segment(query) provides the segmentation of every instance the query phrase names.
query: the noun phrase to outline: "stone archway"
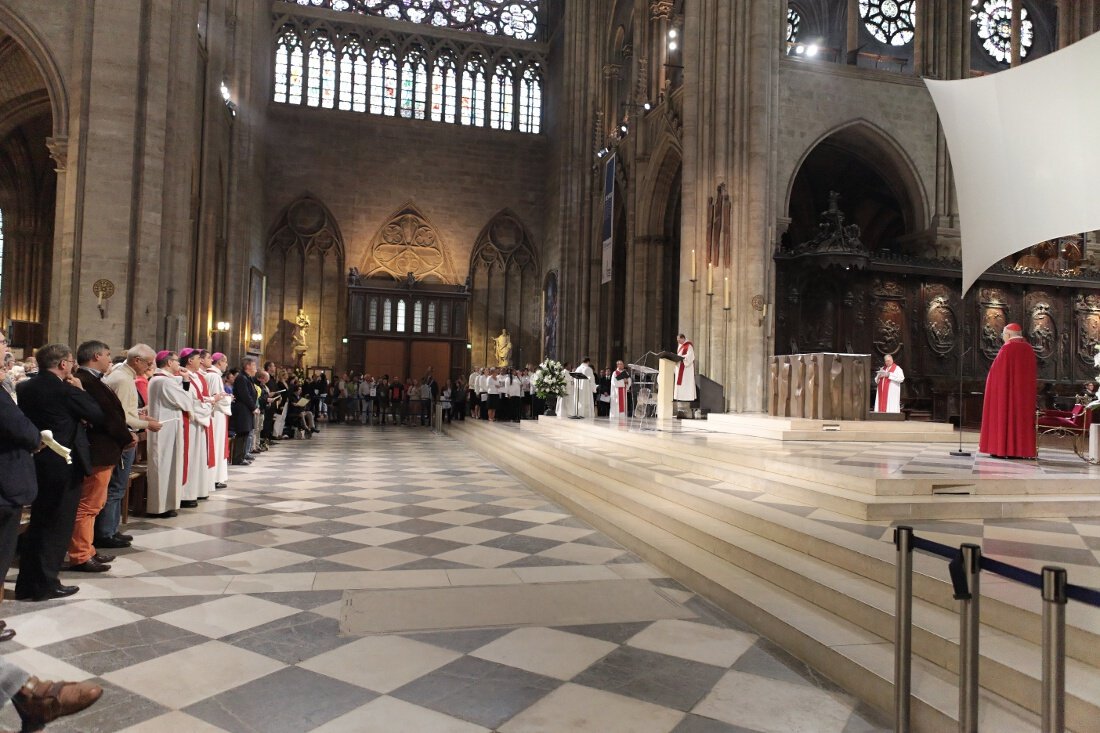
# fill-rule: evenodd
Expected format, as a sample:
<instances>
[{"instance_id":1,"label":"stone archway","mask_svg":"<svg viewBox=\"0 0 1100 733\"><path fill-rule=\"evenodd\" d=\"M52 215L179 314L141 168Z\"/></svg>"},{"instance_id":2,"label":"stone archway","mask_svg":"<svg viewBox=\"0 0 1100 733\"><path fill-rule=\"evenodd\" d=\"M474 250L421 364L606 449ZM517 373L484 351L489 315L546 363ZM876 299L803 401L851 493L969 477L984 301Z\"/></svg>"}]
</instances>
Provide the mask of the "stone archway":
<instances>
[{"instance_id":1,"label":"stone archway","mask_svg":"<svg viewBox=\"0 0 1100 733\"><path fill-rule=\"evenodd\" d=\"M67 126L67 119L57 119L65 114L66 101L60 78L40 42L9 10L0 7L0 213L2 217L3 257L0 285L0 323L10 324L9 340L14 348L28 352L46 342L50 313L57 197L60 190L58 171L65 171L65 138L57 134Z\"/></svg>"}]
</instances>

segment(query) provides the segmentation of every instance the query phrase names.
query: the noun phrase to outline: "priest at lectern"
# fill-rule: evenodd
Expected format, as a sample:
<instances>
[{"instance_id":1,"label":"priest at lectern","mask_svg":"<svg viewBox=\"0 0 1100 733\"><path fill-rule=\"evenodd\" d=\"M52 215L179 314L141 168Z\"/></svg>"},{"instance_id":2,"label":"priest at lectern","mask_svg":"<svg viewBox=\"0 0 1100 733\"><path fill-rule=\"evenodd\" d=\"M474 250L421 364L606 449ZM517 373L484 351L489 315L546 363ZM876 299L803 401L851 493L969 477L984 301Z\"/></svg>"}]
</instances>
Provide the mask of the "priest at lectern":
<instances>
[{"instance_id":1,"label":"priest at lectern","mask_svg":"<svg viewBox=\"0 0 1100 733\"><path fill-rule=\"evenodd\" d=\"M900 403L901 385L905 379L903 370L899 365L895 364L892 355L886 354L884 358L884 366L875 374L876 387L875 412L881 412L900 413Z\"/></svg>"},{"instance_id":2,"label":"priest at lectern","mask_svg":"<svg viewBox=\"0 0 1100 733\"><path fill-rule=\"evenodd\" d=\"M613 373L610 380L610 420L615 421L625 421L629 416L628 404L632 380L624 362L620 359L616 364L616 369Z\"/></svg>"},{"instance_id":3,"label":"priest at lectern","mask_svg":"<svg viewBox=\"0 0 1100 733\"><path fill-rule=\"evenodd\" d=\"M677 354L684 359L677 367L674 394L674 401L693 402L696 398L696 384L694 363L695 357L693 345L681 332L677 337L678 345Z\"/></svg>"},{"instance_id":4,"label":"priest at lectern","mask_svg":"<svg viewBox=\"0 0 1100 733\"><path fill-rule=\"evenodd\" d=\"M1003 344L990 369L986 383L979 446L979 451L997 458L1036 458L1035 406L1037 387L1037 364L1034 350L1024 337L1020 325L1011 322L1002 331Z\"/></svg>"}]
</instances>

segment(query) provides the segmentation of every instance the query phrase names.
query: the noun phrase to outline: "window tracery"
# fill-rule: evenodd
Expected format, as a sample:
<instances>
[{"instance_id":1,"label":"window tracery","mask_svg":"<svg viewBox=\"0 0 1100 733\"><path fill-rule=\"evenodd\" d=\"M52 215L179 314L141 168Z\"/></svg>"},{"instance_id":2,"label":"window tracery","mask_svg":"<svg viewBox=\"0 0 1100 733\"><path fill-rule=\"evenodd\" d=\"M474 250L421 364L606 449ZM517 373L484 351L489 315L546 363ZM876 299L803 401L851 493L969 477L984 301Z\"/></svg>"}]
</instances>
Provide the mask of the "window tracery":
<instances>
[{"instance_id":1,"label":"window tracery","mask_svg":"<svg viewBox=\"0 0 1100 733\"><path fill-rule=\"evenodd\" d=\"M788 6L787 13L786 40L789 44L797 42L800 28L802 20L801 15L793 6Z\"/></svg>"},{"instance_id":2,"label":"window tracery","mask_svg":"<svg viewBox=\"0 0 1100 733\"><path fill-rule=\"evenodd\" d=\"M291 0L297 5L321 7L340 12L355 13L467 31L483 33L492 36L503 35L519 40L534 40L539 32L539 15L540 3L536 0Z\"/></svg>"},{"instance_id":3,"label":"window tracery","mask_svg":"<svg viewBox=\"0 0 1100 733\"><path fill-rule=\"evenodd\" d=\"M1011 52L1013 0L986 0L972 5L972 19L976 21L977 32L985 51L999 63L1011 63ZM1021 7L1020 42L1020 57L1025 57L1032 46L1034 31L1033 23L1028 16L1026 7Z\"/></svg>"},{"instance_id":4,"label":"window tracery","mask_svg":"<svg viewBox=\"0 0 1100 733\"><path fill-rule=\"evenodd\" d=\"M436 230L411 203L398 210L377 233L361 269L364 278L390 277L403 283L411 272L414 280L450 284L456 284L455 272L449 252L440 240Z\"/></svg>"},{"instance_id":5,"label":"window tracery","mask_svg":"<svg viewBox=\"0 0 1100 733\"><path fill-rule=\"evenodd\" d=\"M273 100L278 103L383 115L536 134L541 132L543 72L545 62L541 52L526 52L512 48L497 50L492 56L479 45L465 50L451 39L407 38L391 31L377 32L368 28L346 29L310 19L291 19L279 17L274 52Z\"/></svg>"},{"instance_id":6,"label":"window tracery","mask_svg":"<svg viewBox=\"0 0 1100 733\"><path fill-rule=\"evenodd\" d=\"M903 46L912 41L915 33L915 12L916 0L860 0L859 4L861 17L868 32L878 41L894 46Z\"/></svg>"}]
</instances>

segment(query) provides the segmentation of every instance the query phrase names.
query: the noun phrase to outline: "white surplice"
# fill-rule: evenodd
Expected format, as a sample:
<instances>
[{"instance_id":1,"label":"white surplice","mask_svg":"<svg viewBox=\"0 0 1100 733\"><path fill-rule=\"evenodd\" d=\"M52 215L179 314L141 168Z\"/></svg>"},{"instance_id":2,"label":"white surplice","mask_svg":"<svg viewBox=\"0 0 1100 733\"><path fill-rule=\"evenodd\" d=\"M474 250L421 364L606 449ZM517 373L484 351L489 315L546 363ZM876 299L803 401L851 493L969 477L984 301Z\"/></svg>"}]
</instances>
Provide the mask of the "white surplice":
<instances>
[{"instance_id":1,"label":"white surplice","mask_svg":"<svg viewBox=\"0 0 1100 733\"><path fill-rule=\"evenodd\" d=\"M676 382L674 390L674 401L690 402L696 400L695 354L693 345L690 341L686 341L677 348L677 354L683 357L683 361L676 367Z\"/></svg>"},{"instance_id":2,"label":"white surplice","mask_svg":"<svg viewBox=\"0 0 1100 733\"><path fill-rule=\"evenodd\" d=\"M875 412L886 412L897 413L901 411L900 403L901 385L905 379L903 370L899 365L893 364L889 372L882 368L876 373ZM885 400L881 399L884 391L886 393Z\"/></svg>"},{"instance_id":3,"label":"white surplice","mask_svg":"<svg viewBox=\"0 0 1100 733\"><path fill-rule=\"evenodd\" d=\"M574 391L575 381L566 370L563 369L562 373L565 383L565 393L557 398L556 411L558 417L566 418L571 417L576 414L575 410Z\"/></svg>"},{"instance_id":4,"label":"white surplice","mask_svg":"<svg viewBox=\"0 0 1100 733\"><path fill-rule=\"evenodd\" d=\"M596 412L594 397L598 387L593 369L590 365L582 363L576 371L586 375L588 379L579 381L578 389L580 390L579 409L579 415L585 418L595 418Z\"/></svg>"},{"instance_id":5,"label":"white surplice","mask_svg":"<svg viewBox=\"0 0 1100 733\"><path fill-rule=\"evenodd\" d=\"M632 382L629 371L625 370L613 372L611 377L610 412L609 416L612 421L625 421L628 417L628 397Z\"/></svg>"},{"instance_id":6,"label":"white surplice","mask_svg":"<svg viewBox=\"0 0 1100 733\"><path fill-rule=\"evenodd\" d=\"M181 501L194 500L209 496L210 491L214 488L214 467L208 464L208 439L207 429L211 426L212 416L212 409L202 396L206 388L205 381L201 375L181 372L182 377L190 382L189 392L192 398L191 406L187 411L187 421L188 437L185 475L180 494Z\"/></svg>"},{"instance_id":7,"label":"white surplice","mask_svg":"<svg viewBox=\"0 0 1100 733\"><path fill-rule=\"evenodd\" d=\"M213 413L214 433L215 466L214 470L215 482L225 484L228 480L228 455L229 451L228 422L231 414L232 400L227 397L211 403ZM208 396L213 397L226 392L222 372L213 365L204 375L207 385Z\"/></svg>"},{"instance_id":8,"label":"white surplice","mask_svg":"<svg viewBox=\"0 0 1100 733\"><path fill-rule=\"evenodd\" d=\"M159 369L148 381L148 416L163 423L161 431L147 431L147 449L148 459L146 512L158 514L179 508L184 464L184 429L183 412L193 407L193 400L190 394L183 391L181 378Z\"/></svg>"}]
</instances>

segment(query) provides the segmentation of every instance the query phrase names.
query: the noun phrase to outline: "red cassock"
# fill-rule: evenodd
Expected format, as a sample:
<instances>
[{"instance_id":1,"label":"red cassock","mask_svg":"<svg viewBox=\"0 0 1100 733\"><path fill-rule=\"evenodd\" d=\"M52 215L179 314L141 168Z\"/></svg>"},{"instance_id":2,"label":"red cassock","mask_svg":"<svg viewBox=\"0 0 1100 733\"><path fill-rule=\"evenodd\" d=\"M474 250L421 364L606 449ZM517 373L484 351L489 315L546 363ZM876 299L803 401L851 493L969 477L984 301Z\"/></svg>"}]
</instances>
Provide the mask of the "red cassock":
<instances>
[{"instance_id":1,"label":"red cassock","mask_svg":"<svg viewBox=\"0 0 1100 733\"><path fill-rule=\"evenodd\" d=\"M981 452L996 456L1032 458L1037 457L1035 423L1037 379L1037 364L1033 348L1024 338L1015 338L1003 345L992 365L986 381L979 447Z\"/></svg>"}]
</instances>

